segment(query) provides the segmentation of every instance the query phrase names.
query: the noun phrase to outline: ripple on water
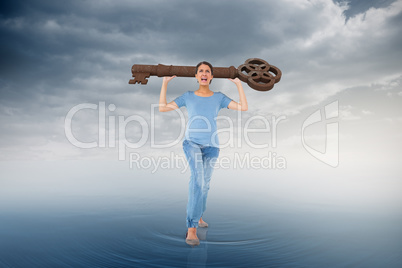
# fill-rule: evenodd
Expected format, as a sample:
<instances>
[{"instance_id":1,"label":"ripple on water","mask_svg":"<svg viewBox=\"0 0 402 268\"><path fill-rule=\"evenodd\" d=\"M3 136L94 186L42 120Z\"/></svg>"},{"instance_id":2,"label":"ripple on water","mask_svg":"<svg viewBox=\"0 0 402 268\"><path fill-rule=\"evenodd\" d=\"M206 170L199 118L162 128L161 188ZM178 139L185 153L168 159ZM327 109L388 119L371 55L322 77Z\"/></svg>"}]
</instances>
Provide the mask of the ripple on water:
<instances>
[{"instance_id":1,"label":"ripple on water","mask_svg":"<svg viewBox=\"0 0 402 268\"><path fill-rule=\"evenodd\" d=\"M149 226L142 233L142 240L141 242L143 253L146 254L146 248L156 253L160 253L160 256L169 256L169 260L175 260L177 265L192 263L200 265L200 256L203 256L204 263L211 267L218 267L224 265L231 265L248 267L251 266L258 267L262 265L268 266L272 265L291 266L298 263L298 260L307 254L312 254L320 245L311 243L300 249L294 237L287 236L281 231L268 228L263 228L263 224L259 222L254 222L247 225L235 223L231 222L231 228L227 228L228 225L223 222L213 222L209 228L198 228L197 233L201 243L200 246L193 248L185 244L185 235L186 229L179 224L169 226L165 228L153 228ZM187 259L183 260L183 256L187 256Z\"/></svg>"},{"instance_id":2,"label":"ripple on water","mask_svg":"<svg viewBox=\"0 0 402 268\"><path fill-rule=\"evenodd\" d=\"M31 215L17 219L13 214L8 218L3 216L3 241L7 241L7 247L0 247L0 266L9 267L154 267L182 267L191 266L222 267L304 267L309 266L322 267L329 263L328 259L336 259L340 256L350 257L336 262L342 264L363 264L364 259L355 257L355 252L348 255L348 249L358 248L362 245L357 241L350 247L337 237L328 235L325 229L318 233L315 226L307 227L298 223L286 224L286 222L294 222L294 218L281 214L281 219L276 221L273 214L264 218L260 217L256 221L257 216L251 212L244 212L241 217L235 218L236 212L225 215L209 213L207 217L209 228L200 228L196 231L202 243L197 247L190 247L185 242L186 229L182 214L173 216L172 212L180 209L171 209L164 212L159 210L120 211L107 214L102 212L85 215L63 212L63 217L47 215ZM348 242L355 241L351 238ZM322 237L323 232L326 236Z\"/></svg>"}]
</instances>

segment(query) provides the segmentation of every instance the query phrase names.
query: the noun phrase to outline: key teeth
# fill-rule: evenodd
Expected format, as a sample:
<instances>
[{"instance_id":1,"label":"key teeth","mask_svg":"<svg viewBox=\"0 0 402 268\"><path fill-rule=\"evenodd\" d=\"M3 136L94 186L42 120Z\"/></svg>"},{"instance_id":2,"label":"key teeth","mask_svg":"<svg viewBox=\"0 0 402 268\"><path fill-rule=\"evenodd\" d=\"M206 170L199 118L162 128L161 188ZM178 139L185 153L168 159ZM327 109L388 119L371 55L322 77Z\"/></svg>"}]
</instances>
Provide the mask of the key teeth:
<instances>
[{"instance_id":1,"label":"key teeth","mask_svg":"<svg viewBox=\"0 0 402 268\"><path fill-rule=\"evenodd\" d=\"M146 85L148 82L147 78L151 77L149 73L134 73L133 75L134 79L131 79L129 82L129 84L141 84Z\"/></svg>"},{"instance_id":2,"label":"key teeth","mask_svg":"<svg viewBox=\"0 0 402 268\"><path fill-rule=\"evenodd\" d=\"M145 79L145 80L146 81L142 80L141 81L136 79L131 79L130 81L129 79L129 84L139 84L146 85L148 81L148 80Z\"/></svg>"}]
</instances>

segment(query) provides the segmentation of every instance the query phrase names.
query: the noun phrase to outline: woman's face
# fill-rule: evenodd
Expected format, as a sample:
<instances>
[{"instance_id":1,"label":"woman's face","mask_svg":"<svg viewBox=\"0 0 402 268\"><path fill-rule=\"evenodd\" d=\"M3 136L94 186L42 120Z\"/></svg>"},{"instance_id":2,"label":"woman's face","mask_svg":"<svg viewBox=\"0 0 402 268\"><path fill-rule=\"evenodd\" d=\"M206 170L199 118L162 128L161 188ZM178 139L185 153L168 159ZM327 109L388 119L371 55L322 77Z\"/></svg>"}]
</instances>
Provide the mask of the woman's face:
<instances>
[{"instance_id":1,"label":"woman's face","mask_svg":"<svg viewBox=\"0 0 402 268\"><path fill-rule=\"evenodd\" d=\"M198 81L199 84L202 85L209 85L211 80L212 80L213 76L211 72L211 70L209 66L204 64L201 64L199 67L197 72L195 76Z\"/></svg>"}]
</instances>

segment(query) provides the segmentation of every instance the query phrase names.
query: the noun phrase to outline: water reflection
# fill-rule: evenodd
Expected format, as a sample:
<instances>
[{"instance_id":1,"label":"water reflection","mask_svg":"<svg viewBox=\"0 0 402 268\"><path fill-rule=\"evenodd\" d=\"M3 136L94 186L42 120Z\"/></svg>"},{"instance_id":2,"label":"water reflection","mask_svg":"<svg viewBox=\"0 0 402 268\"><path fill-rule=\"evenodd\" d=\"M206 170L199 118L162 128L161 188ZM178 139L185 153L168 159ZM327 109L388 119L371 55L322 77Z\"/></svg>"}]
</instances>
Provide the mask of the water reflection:
<instances>
[{"instance_id":1,"label":"water reflection","mask_svg":"<svg viewBox=\"0 0 402 268\"><path fill-rule=\"evenodd\" d=\"M208 256L208 248L207 235L208 229L206 228L198 228L197 231L197 236L199 237L200 241L200 245L189 250L188 254L187 255L187 267L206 267Z\"/></svg>"},{"instance_id":2,"label":"water reflection","mask_svg":"<svg viewBox=\"0 0 402 268\"><path fill-rule=\"evenodd\" d=\"M208 213L209 228L199 228L197 232L201 242L198 247L190 247L185 242L185 211L171 206L171 211L181 211L181 213L171 213L167 210L147 207L148 213L142 211L118 210L116 205L116 211L93 211L87 215L71 211L34 211L14 213L1 213L0 218L0 267L114 267L118 266L135 267L288 267L300 266L321 267L327 266L336 267L352 266L379 267L386 256L388 267L394 267L399 257L398 250L400 243L397 236L393 238L388 235L397 232L399 227L389 223L386 230L377 229L383 221L379 218L375 221L363 215L356 216L340 213L330 214L319 217L314 213L306 213L302 219L299 213L277 212L273 210L265 210L266 214L257 221L236 220L228 215L222 215L217 208ZM252 211L242 211L243 215L252 219L257 215ZM224 207L228 204L219 204Z\"/></svg>"},{"instance_id":3,"label":"water reflection","mask_svg":"<svg viewBox=\"0 0 402 268\"><path fill-rule=\"evenodd\" d=\"M330 189L325 192L322 180L319 191L301 183L287 181L274 183L264 179L264 187L255 179L252 184L242 179L230 178L230 182L238 188L232 187L232 192L225 191L230 184L219 177L216 181L211 192L205 219L209 223L209 228L199 228L197 232L200 239L200 246L190 247L185 242L186 181L170 178L117 179L102 181L102 175L71 179L70 174L64 181L56 180L57 176L35 180L35 188L31 189L28 179L10 180L0 188L0 267L346 267L350 266L369 267L397 267L402 262L400 251L402 247L401 226L401 215L388 210L392 202L368 209L360 205L371 201L358 196L363 184L356 184L356 191L351 190L346 203L345 195L331 194L337 183L333 182ZM291 186L298 189L293 191L285 190ZM233 193L242 193L241 198ZM316 181L310 185L320 185Z\"/></svg>"}]
</instances>

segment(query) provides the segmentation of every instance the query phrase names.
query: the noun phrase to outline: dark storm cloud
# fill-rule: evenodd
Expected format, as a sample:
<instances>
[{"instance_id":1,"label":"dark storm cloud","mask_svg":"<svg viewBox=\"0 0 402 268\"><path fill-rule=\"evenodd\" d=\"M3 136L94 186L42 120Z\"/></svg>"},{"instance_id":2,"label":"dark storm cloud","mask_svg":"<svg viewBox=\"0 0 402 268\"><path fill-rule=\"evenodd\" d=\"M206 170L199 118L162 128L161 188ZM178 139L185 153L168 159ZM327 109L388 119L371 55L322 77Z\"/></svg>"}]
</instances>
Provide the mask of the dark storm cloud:
<instances>
[{"instance_id":1,"label":"dark storm cloud","mask_svg":"<svg viewBox=\"0 0 402 268\"><path fill-rule=\"evenodd\" d=\"M347 2L349 6L349 7L344 13L348 19L349 18L352 17L357 14L363 13L369 9L372 8L380 8L389 6L391 4L397 0L346 0L348 1L342 0L334 0L334 2L338 3Z\"/></svg>"},{"instance_id":2,"label":"dark storm cloud","mask_svg":"<svg viewBox=\"0 0 402 268\"><path fill-rule=\"evenodd\" d=\"M140 61L156 65L161 60L172 58L179 59L179 63L191 65L201 60L223 59L234 57L238 54L247 53L258 55L262 43L264 48L280 43L284 36L272 31L262 30L263 25L269 23L270 18L274 18L275 3L267 5L259 1L233 4L229 1L196 3L188 1L149 1L145 2L133 1L66 1L35 1L11 1L3 4L0 20L0 33L4 41L0 45L0 71L1 87L0 92L2 101L10 101L16 105L20 102L32 101L40 94L45 94L66 96L67 92L73 92L78 97L85 90L95 90L99 95L99 89L83 88L75 83L77 79L81 81L89 78L109 77L126 81L130 74L131 63Z\"/></svg>"},{"instance_id":3,"label":"dark storm cloud","mask_svg":"<svg viewBox=\"0 0 402 268\"><path fill-rule=\"evenodd\" d=\"M84 60L103 65L102 59L90 59L94 52L109 53L125 56L137 53L148 55L173 54L184 58L196 54L207 55L211 58L254 49L263 44L267 46L278 42L274 35L267 37L260 31L262 13L268 17L272 11L266 6L257 3L230 5L228 1L220 1L216 4L195 4L188 1L151 2L147 5L128 2L126 7L112 2L103 2L77 1L67 2L31 1L27 3L18 1L3 10L9 11L2 14L1 34L4 40L1 50L3 61L1 68L2 75L13 79L25 69L30 71L23 74L27 78L35 77L40 79L43 75L37 75L48 71L47 78L57 76L58 80L63 77L57 74L63 73L66 81L73 76L93 72L79 65ZM63 64L63 59L70 62Z\"/></svg>"},{"instance_id":4,"label":"dark storm cloud","mask_svg":"<svg viewBox=\"0 0 402 268\"><path fill-rule=\"evenodd\" d=\"M204 59L224 65L229 58L231 64L241 64L245 59L241 55L237 61L238 55L247 54L258 57L262 48L278 45L286 37L276 30L274 23L276 3L266 4L262 1L234 4L230 1L196 3L187 1L68 1L64 3L56 1L40 1L16 1L4 6L0 22L0 33L4 41L0 45L0 57L4 60L0 62L1 102L11 107L18 107L32 115L35 110L62 104L43 101L40 97L44 95L61 97L67 104L82 101L95 101L99 99L110 99L126 85L129 78L131 65L136 62L154 64L160 63L192 65ZM104 83L90 83L96 80L120 80L117 91ZM272 31L267 27L272 22Z\"/></svg>"}]
</instances>

